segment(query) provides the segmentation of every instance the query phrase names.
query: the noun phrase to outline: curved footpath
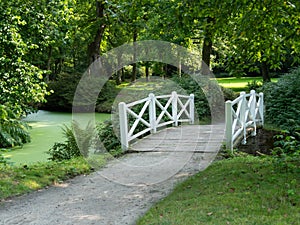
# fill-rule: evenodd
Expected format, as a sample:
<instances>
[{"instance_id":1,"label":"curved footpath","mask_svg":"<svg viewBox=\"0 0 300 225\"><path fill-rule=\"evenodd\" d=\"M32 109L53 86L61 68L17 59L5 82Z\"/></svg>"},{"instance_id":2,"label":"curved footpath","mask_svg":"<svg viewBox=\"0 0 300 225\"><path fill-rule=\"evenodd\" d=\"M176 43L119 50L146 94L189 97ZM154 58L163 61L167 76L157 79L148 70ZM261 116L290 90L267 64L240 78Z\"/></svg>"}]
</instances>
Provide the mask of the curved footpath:
<instances>
[{"instance_id":1,"label":"curved footpath","mask_svg":"<svg viewBox=\"0 0 300 225\"><path fill-rule=\"evenodd\" d=\"M214 159L215 154L193 153L186 162L184 167L178 168L175 158L179 158L184 159L187 153L177 153L175 156L170 153L163 153L168 155L162 156L162 153L145 152L126 155L120 159L111 162L104 168L99 171L86 176L79 176L64 183L52 187L14 198L5 202L0 203L0 224L6 225L27 224L33 225L74 224L123 224L134 224L137 219L142 215L155 203L171 192L175 184L202 169L206 168L209 163ZM171 157L174 159L172 165L161 166L164 162L159 165L157 159L162 162ZM166 177L165 174L170 174L170 168L173 172L180 169L174 176ZM131 166L134 165L145 165L150 163L155 166L149 171L148 166ZM128 174L134 174L133 177Z\"/></svg>"}]
</instances>

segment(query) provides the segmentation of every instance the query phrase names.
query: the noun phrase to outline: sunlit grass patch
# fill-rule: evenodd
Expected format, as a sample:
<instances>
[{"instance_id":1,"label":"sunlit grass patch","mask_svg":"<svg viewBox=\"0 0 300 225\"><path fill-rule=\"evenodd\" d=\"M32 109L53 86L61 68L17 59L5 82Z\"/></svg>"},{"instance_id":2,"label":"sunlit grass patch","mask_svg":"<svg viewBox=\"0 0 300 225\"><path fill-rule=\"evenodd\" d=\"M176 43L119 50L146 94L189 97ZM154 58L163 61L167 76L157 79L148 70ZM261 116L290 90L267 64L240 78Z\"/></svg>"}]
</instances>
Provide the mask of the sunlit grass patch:
<instances>
[{"instance_id":1,"label":"sunlit grass patch","mask_svg":"<svg viewBox=\"0 0 300 225\"><path fill-rule=\"evenodd\" d=\"M235 77L231 77L227 78L217 78L217 82L222 86L226 88L229 88L235 91L245 91L247 87L248 82L256 81L257 82L261 84L263 83L262 77L243 77L239 78ZM272 78L271 81L273 82L277 82L278 79L276 78Z\"/></svg>"},{"instance_id":2,"label":"sunlit grass patch","mask_svg":"<svg viewBox=\"0 0 300 225\"><path fill-rule=\"evenodd\" d=\"M74 177L81 174L87 174L94 170L88 162L83 157L79 157L67 161L57 162L50 162L36 163L28 165L10 166L0 165L0 200L10 197L25 193L45 187L51 185L60 183L67 179ZM97 166L100 167L104 165L110 157L106 155L99 155L93 159L97 161Z\"/></svg>"},{"instance_id":3,"label":"sunlit grass patch","mask_svg":"<svg viewBox=\"0 0 300 225\"><path fill-rule=\"evenodd\" d=\"M236 158L215 163L206 170L197 174L175 188L174 192L150 209L143 218L139 219L138 224L214 224L297 224L300 219L299 209L300 205L300 178L297 171L281 171L276 169L270 160L251 157L244 158Z\"/></svg>"}]
</instances>

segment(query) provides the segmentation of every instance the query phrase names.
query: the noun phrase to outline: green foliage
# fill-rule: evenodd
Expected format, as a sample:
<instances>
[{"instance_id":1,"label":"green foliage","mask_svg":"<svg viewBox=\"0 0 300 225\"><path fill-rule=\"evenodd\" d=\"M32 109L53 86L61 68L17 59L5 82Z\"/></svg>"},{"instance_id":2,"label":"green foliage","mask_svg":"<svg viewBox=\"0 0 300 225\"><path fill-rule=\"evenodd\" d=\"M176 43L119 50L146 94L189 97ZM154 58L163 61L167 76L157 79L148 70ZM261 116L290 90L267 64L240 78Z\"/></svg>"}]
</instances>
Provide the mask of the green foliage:
<instances>
[{"instance_id":1,"label":"green foliage","mask_svg":"<svg viewBox=\"0 0 300 225\"><path fill-rule=\"evenodd\" d=\"M257 90L262 87L262 83L256 80L254 80L252 81L247 83L246 88L247 86L247 91L250 92L252 90Z\"/></svg>"},{"instance_id":2,"label":"green foliage","mask_svg":"<svg viewBox=\"0 0 300 225\"><path fill-rule=\"evenodd\" d=\"M57 75L56 80L53 80L48 83L48 91L52 90L52 94L46 97L47 101L42 107L48 110L61 111L71 111L72 109L72 105L75 91L79 81L81 77L81 74L75 73L69 74L71 73L62 73Z\"/></svg>"},{"instance_id":3,"label":"green foliage","mask_svg":"<svg viewBox=\"0 0 300 225\"><path fill-rule=\"evenodd\" d=\"M112 109L113 102L117 95L119 90L116 87L116 85L114 81L109 80L109 81L105 83L103 87L102 87L97 99L96 106L96 110L97 112L106 113L110 113Z\"/></svg>"},{"instance_id":4,"label":"green foliage","mask_svg":"<svg viewBox=\"0 0 300 225\"><path fill-rule=\"evenodd\" d=\"M272 152L274 159L275 164L280 168L291 170L297 169L293 163L295 161L299 161L300 157L300 127L296 128L295 128L293 132L289 131L282 131L282 133L275 136L274 138L275 140L274 145L275 147L272 151Z\"/></svg>"},{"instance_id":5,"label":"green foliage","mask_svg":"<svg viewBox=\"0 0 300 225\"><path fill-rule=\"evenodd\" d=\"M6 158L2 155L1 150L0 151L0 165L3 164L5 165L9 163L8 162Z\"/></svg>"},{"instance_id":6,"label":"green foliage","mask_svg":"<svg viewBox=\"0 0 300 225\"><path fill-rule=\"evenodd\" d=\"M300 72L300 68L298 68L285 75L278 79L278 83L268 83L263 86L262 90L265 96L264 100L266 108L266 121L271 124L285 130L292 130L296 127L300 127L300 100L299 96L300 90L300 78L299 80Z\"/></svg>"},{"instance_id":7,"label":"green foliage","mask_svg":"<svg viewBox=\"0 0 300 225\"><path fill-rule=\"evenodd\" d=\"M64 143L58 143L56 142L52 148L47 152L50 156L49 159L55 161L69 160L70 159L81 156L88 156L89 147L92 142L93 136L92 137L93 132L93 128L90 124L84 129L80 128L78 123L74 122L73 122L71 127L64 125L63 129L63 133L66 139ZM75 137L74 130L76 130L76 135ZM76 140L77 137L77 142Z\"/></svg>"},{"instance_id":8,"label":"green foliage","mask_svg":"<svg viewBox=\"0 0 300 225\"><path fill-rule=\"evenodd\" d=\"M76 73L62 73L58 74L55 80L51 80L48 84L48 90L53 92L52 94L46 97L47 102L44 104L42 108L53 111L71 111L73 102L74 95L76 91L77 86L81 78L82 74ZM111 112L112 102L118 93L118 89L113 81L107 81L101 89L96 104L96 111L104 113Z\"/></svg>"},{"instance_id":9,"label":"green foliage","mask_svg":"<svg viewBox=\"0 0 300 225\"><path fill-rule=\"evenodd\" d=\"M118 156L118 155L122 154L121 144L118 137L116 136L116 132L114 129L114 128L113 124L111 120L108 120L101 123L97 124L97 131L101 144L99 144L101 148L101 145L104 145L103 146L107 152L114 156Z\"/></svg>"},{"instance_id":10,"label":"green foliage","mask_svg":"<svg viewBox=\"0 0 300 225\"><path fill-rule=\"evenodd\" d=\"M17 146L18 145L22 145L30 141L30 136L28 131L29 127L27 123L23 121L22 122L16 114L15 114L11 108L5 105L0 105L0 147L4 147L4 148Z\"/></svg>"},{"instance_id":11,"label":"green foliage","mask_svg":"<svg viewBox=\"0 0 300 225\"><path fill-rule=\"evenodd\" d=\"M120 155L122 153L121 146L120 142L114 131L112 121L106 121L96 125L96 129L90 124L84 129L80 128L77 123L73 122L72 127L68 127L65 125L63 129L63 132L66 139L64 143L55 143L53 147L47 152L50 156L49 159L54 161L58 161L67 160L80 156L88 157L91 150L94 154L109 152L111 155L116 156ZM74 132L74 131L76 131L76 137ZM106 151L102 148L104 147Z\"/></svg>"},{"instance_id":12,"label":"green foliage","mask_svg":"<svg viewBox=\"0 0 300 225\"><path fill-rule=\"evenodd\" d=\"M228 7L226 18L229 18L230 22L221 27L216 24L218 31L224 31L218 35L221 39L224 46L220 50L225 66L231 72L237 74L242 74L246 70L260 73L260 67L264 65L269 69L279 69L285 66L286 63L291 63L289 59L292 56L294 63L299 61L299 36L296 31L298 25L294 25L295 19L299 13L299 1L286 2L278 0L272 1L260 2L238 1ZM220 11L226 14L226 9ZM230 1L225 1L228 5Z\"/></svg>"},{"instance_id":13,"label":"green foliage","mask_svg":"<svg viewBox=\"0 0 300 225\"><path fill-rule=\"evenodd\" d=\"M62 143L56 142L51 149L47 152L50 156L49 159L53 161L59 161L68 160L76 157L81 156L81 153L76 142L76 139L74 134L72 130L72 128L66 126L66 125L61 129L63 129L63 133L66 139L66 141Z\"/></svg>"},{"instance_id":14,"label":"green foliage","mask_svg":"<svg viewBox=\"0 0 300 225\"><path fill-rule=\"evenodd\" d=\"M0 6L1 10L0 15L0 47L0 104L5 104L9 103L13 108L13 111L19 116L23 115L23 114L33 110L37 103L43 102L46 94L47 96L46 85L43 81L43 76L45 72L36 66L32 61L28 60L28 56L33 48L37 47L23 34L28 31L26 25L28 22L23 15L25 12L22 10L28 10L20 7L21 2L1 1Z\"/></svg>"},{"instance_id":15,"label":"green foliage","mask_svg":"<svg viewBox=\"0 0 300 225\"><path fill-rule=\"evenodd\" d=\"M203 88L209 88L209 82L207 81L201 80L203 87L201 88L197 82L190 76L185 76L179 77L177 76L172 78L172 80L185 90L186 90L188 94L192 94L192 92L195 96L194 103L195 101L195 108L197 113L200 120L202 120L206 118L210 118L210 110L207 99L202 89ZM221 86L222 87L220 87L222 91L224 96L224 100L231 100L235 99L236 95L232 90L225 88Z\"/></svg>"},{"instance_id":16,"label":"green foliage","mask_svg":"<svg viewBox=\"0 0 300 225\"><path fill-rule=\"evenodd\" d=\"M206 97L198 83L192 78L189 76L186 76L182 77L174 77L173 80L175 82L181 87L188 92L186 93L189 94L194 94L195 96L194 102L195 104L195 108L198 115L199 119L207 118L210 117L210 109Z\"/></svg>"}]
</instances>

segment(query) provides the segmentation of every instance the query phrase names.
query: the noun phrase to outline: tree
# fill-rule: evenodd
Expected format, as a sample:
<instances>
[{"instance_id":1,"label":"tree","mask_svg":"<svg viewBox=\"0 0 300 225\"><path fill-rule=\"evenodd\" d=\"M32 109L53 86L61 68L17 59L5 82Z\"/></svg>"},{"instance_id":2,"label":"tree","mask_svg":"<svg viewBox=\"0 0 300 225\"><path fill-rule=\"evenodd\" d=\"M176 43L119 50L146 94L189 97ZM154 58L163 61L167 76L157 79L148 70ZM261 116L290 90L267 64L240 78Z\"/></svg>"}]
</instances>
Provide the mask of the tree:
<instances>
[{"instance_id":1,"label":"tree","mask_svg":"<svg viewBox=\"0 0 300 225\"><path fill-rule=\"evenodd\" d=\"M46 85L43 81L43 76L45 72L26 60L30 53L31 49L36 47L31 41L22 35L26 27L27 21L22 15L24 8L18 6L22 5L22 1L13 2L5 1L0 3L1 12L0 13L0 61L0 104L5 104L13 108L15 113L19 116L32 110L36 104L44 101L44 98L47 93L46 89Z\"/></svg>"},{"instance_id":2,"label":"tree","mask_svg":"<svg viewBox=\"0 0 300 225\"><path fill-rule=\"evenodd\" d=\"M299 16L300 10L300 6L299 1L294 1L267 0L263 1L245 1L231 18L227 26L224 35L229 49L227 57L223 59L229 61L226 65L229 71L233 71L237 70L242 71L246 69L251 71L255 71L259 72L260 69L264 81L270 81L269 69L280 69L287 58L287 54L292 54L295 62L299 61L299 42L300 34L299 30L300 24L300 20Z\"/></svg>"},{"instance_id":3,"label":"tree","mask_svg":"<svg viewBox=\"0 0 300 225\"><path fill-rule=\"evenodd\" d=\"M88 55L90 65L92 63L100 57L100 50L101 42L103 38L105 29L107 25L105 15L104 13L106 4L104 0L95 0L94 5L95 13L93 13L94 17L94 19L93 23L96 28L92 42L89 43L88 48Z\"/></svg>"}]
</instances>

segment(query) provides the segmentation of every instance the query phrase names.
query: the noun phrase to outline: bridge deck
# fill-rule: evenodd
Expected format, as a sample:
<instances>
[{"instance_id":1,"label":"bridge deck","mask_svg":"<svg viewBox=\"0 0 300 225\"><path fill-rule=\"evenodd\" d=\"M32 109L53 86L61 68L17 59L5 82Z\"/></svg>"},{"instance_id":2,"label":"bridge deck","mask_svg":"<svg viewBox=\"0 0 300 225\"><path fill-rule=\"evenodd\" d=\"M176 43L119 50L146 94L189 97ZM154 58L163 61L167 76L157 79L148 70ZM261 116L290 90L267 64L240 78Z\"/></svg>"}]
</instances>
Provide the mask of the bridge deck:
<instances>
[{"instance_id":1,"label":"bridge deck","mask_svg":"<svg viewBox=\"0 0 300 225\"><path fill-rule=\"evenodd\" d=\"M108 170L101 171L100 174L110 180L114 180L121 184L132 185L145 185L163 182L175 175L179 177L185 177L205 169L214 159L223 142L224 136L224 125L184 125L186 126L173 127L167 128L145 137L130 145L129 150L136 154L127 154L116 162L111 162Z\"/></svg>"},{"instance_id":2,"label":"bridge deck","mask_svg":"<svg viewBox=\"0 0 300 225\"><path fill-rule=\"evenodd\" d=\"M145 137L130 145L129 151L146 152L204 152L210 152L214 153L218 151L223 143L224 139L224 133L225 127L224 123L219 125L185 125L176 127L172 127L164 129L154 134Z\"/></svg>"}]
</instances>

